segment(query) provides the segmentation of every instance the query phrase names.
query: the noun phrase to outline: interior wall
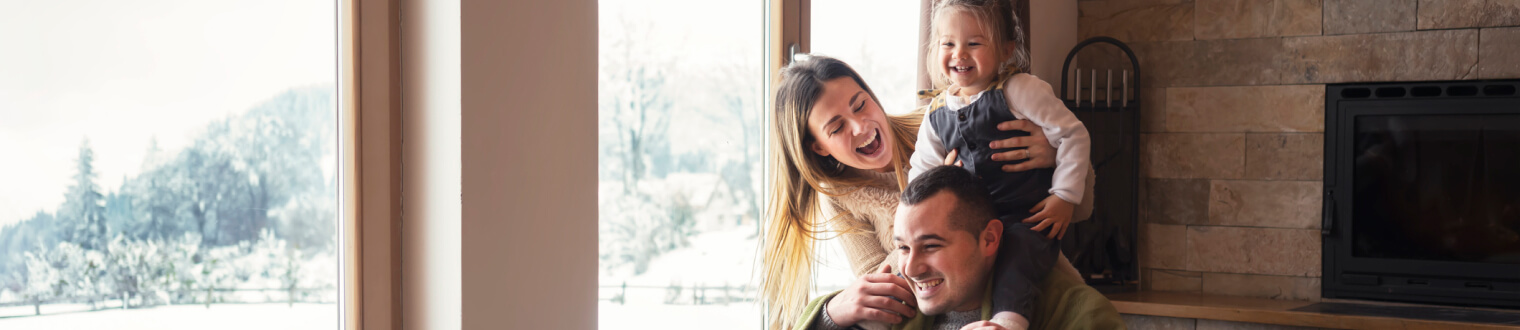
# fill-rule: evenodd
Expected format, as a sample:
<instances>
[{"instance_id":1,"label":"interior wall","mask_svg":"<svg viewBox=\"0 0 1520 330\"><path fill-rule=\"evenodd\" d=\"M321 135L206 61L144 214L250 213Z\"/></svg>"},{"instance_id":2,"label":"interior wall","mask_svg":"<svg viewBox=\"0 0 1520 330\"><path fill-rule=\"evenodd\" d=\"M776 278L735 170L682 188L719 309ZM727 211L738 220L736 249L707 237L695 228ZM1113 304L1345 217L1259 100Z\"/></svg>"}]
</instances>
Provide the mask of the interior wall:
<instances>
[{"instance_id":1,"label":"interior wall","mask_svg":"<svg viewBox=\"0 0 1520 330\"><path fill-rule=\"evenodd\" d=\"M403 203L402 236L402 323L405 329L461 329L461 179L461 78L460 1L401 0L401 7L403 139L402 143Z\"/></svg>"},{"instance_id":2,"label":"interior wall","mask_svg":"<svg viewBox=\"0 0 1520 330\"><path fill-rule=\"evenodd\" d=\"M1029 40L1033 74L1054 85L1060 83L1060 69L1067 52L1078 43L1077 36L1077 0L1042 0L1030 2Z\"/></svg>"},{"instance_id":3,"label":"interior wall","mask_svg":"<svg viewBox=\"0 0 1520 330\"><path fill-rule=\"evenodd\" d=\"M597 217L596 196L597 142L597 3L593 0L539 1L463 0L462 5L462 130L463 217L462 228L463 286L463 324L465 329L596 329Z\"/></svg>"}]
</instances>

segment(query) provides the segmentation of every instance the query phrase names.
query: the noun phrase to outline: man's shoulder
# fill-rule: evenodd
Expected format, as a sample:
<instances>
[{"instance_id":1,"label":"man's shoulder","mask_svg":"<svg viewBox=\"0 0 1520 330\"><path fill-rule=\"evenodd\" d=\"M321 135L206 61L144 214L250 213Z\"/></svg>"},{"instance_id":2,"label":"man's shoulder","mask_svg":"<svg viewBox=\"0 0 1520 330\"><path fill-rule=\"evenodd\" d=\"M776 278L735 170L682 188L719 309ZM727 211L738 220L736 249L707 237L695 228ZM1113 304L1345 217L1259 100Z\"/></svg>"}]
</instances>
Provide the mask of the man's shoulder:
<instances>
[{"instance_id":1,"label":"man's shoulder","mask_svg":"<svg viewBox=\"0 0 1520 330\"><path fill-rule=\"evenodd\" d=\"M1121 317L1110 301L1101 293L1077 279L1065 274L1049 274L1042 283L1042 291L1035 307L1032 329L1123 329L1124 325Z\"/></svg>"}]
</instances>

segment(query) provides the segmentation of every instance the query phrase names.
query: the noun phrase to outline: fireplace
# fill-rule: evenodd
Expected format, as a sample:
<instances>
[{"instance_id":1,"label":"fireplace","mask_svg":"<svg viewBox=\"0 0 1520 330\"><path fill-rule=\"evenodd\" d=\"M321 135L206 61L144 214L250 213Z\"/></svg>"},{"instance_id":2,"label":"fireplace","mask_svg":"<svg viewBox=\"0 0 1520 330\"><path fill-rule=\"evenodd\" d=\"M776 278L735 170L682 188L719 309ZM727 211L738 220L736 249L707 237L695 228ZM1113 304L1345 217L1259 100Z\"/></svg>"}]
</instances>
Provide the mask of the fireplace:
<instances>
[{"instance_id":1,"label":"fireplace","mask_svg":"<svg viewBox=\"0 0 1520 330\"><path fill-rule=\"evenodd\" d=\"M1520 80L1401 83L1363 83L1327 85L1326 96L1322 297L1367 299L1520 308L1520 95L1516 95Z\"/></svg>"}]
</instances>

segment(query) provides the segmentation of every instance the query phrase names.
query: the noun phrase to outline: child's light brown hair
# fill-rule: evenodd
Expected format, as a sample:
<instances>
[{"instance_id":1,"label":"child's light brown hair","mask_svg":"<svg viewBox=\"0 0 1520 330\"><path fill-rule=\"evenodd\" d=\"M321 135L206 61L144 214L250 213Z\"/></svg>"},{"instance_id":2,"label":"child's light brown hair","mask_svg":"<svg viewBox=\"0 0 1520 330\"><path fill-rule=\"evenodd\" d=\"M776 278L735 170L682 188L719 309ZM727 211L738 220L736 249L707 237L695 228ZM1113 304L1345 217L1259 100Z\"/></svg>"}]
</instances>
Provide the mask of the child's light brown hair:
<instances>
[{"instance_id":1,"label":"child's light brown hair","mask_svg":"<svg viewBox=\"0 0 1520 330\"><path fill-rule=\"evenodd\" d=\"M952 13L966 13L975 18L982 26L998 55L1004 62L999 65L1000 74L1007 74L1023 72L1029 72L1031 63L1021 25L1018 18L1014 15L1008 0L939 0L931 11L930 39L926 41L927 58L932 60L925 61L927 71L936 89L944 88L949 85L948 77L944 75L938 59L940 55L939 39L941 34L938 28L944 15ZM1012 43L1011 51L1008 43Z\"/></svg>"}]
</instances>

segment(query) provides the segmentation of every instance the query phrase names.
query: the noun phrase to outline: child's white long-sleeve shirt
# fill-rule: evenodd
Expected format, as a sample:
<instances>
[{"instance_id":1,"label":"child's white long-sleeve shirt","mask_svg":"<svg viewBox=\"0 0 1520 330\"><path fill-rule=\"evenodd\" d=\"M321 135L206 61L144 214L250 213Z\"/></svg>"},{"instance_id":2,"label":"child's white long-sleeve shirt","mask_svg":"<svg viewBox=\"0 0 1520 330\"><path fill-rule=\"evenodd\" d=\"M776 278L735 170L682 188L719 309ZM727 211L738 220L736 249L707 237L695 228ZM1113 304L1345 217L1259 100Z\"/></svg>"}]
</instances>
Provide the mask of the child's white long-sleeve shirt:
<instances>
[{"instance_id":1,"label":"child's white long-sleeve shirt","mask_svg":"<svg viewBox=\"0 0 1520 330\"><path fill-rule=\"evenodd\" d=\"M1074 205L1080 205L1086 192L1085 180L1090 168L1090 135L1085 127L1054 93L1050 84L1030 74L1016 74L1005 82L1001 90L1005 95L1009 108L1017 118L1026 119L1041 127L1049 143L1056 148L1056 166L1052 180L1052 187L1049 192ZM942 165L950 150L946 150L931 122L926 117L918 133L915 152L910 158L909 180L915 179L918 175L935 166ZM980 93L963 103L959 97L946 95L946 111L958 111L981 97Z\"/></svg>"}]
</instances>

